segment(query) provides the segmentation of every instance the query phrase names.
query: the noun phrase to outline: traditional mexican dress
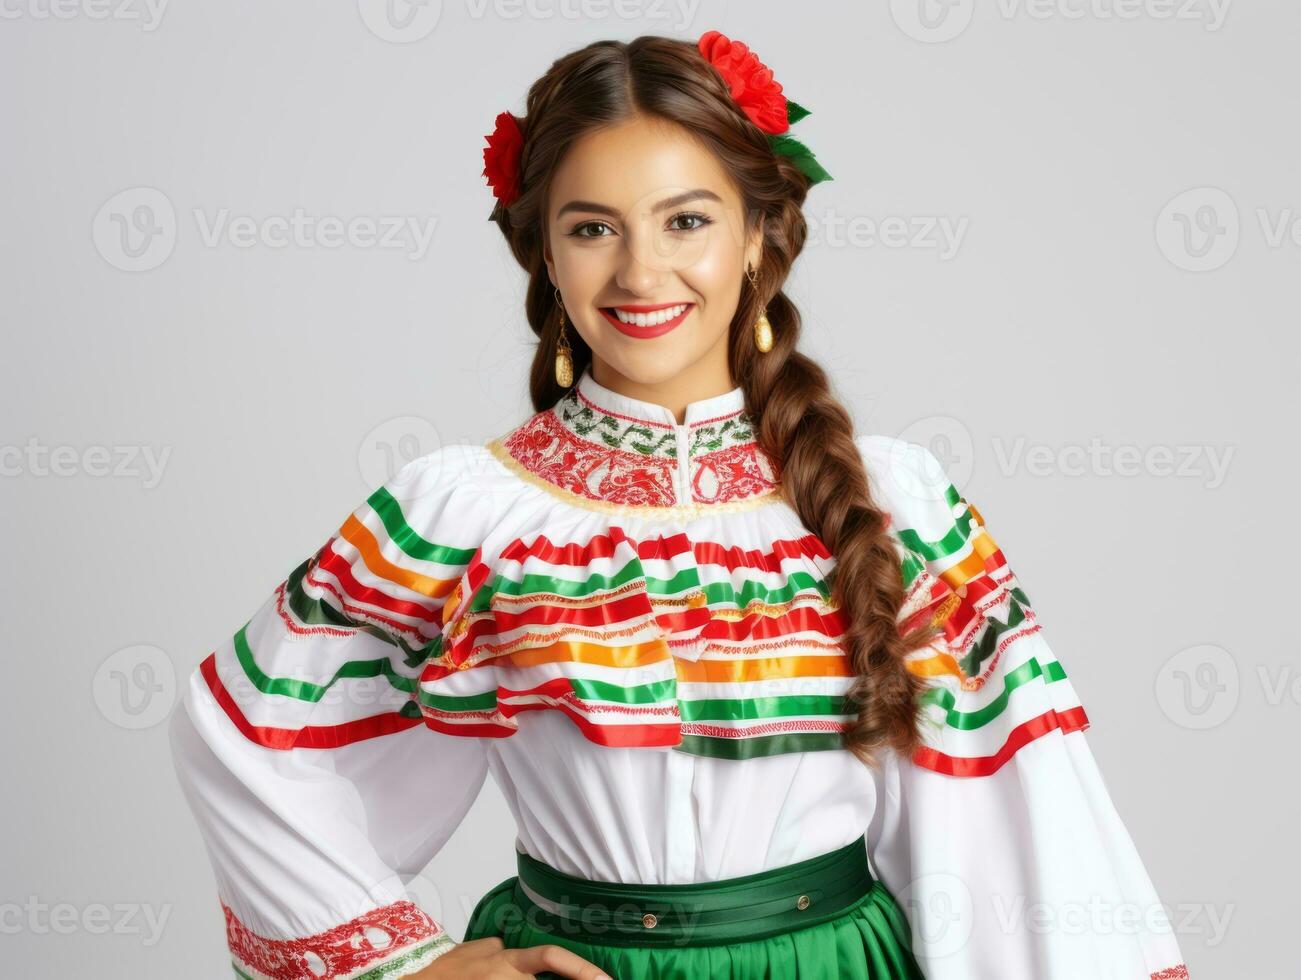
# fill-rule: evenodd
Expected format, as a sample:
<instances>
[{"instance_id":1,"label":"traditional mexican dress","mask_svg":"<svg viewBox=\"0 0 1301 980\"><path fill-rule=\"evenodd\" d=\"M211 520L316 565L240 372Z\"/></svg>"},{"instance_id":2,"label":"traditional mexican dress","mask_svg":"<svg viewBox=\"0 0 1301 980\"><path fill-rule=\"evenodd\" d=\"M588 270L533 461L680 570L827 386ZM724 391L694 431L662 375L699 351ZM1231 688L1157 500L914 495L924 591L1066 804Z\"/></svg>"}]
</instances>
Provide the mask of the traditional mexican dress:
<instances>
[{"instance_id":1,"label":"traditional mexican dress","mask_svg":"<svg viewBox=\"0 0 1301 980\"><path fill-rule=\"evenodd\" d=\"M501 935L508 947L557 942L596 962L616 979L723 977L1167 980L1189 976L1152 884L1103 782L1085 736L1088 718L1025 593L982 517L924 447L877 433L856 437L876 502L888 513L908 597L899 623L942 622L944 634L907 663L928 681L923 749L871 769L841 746L852 670L842 643L846 621L827 584L836 559L781 497L774 463L759 446L741 388L688 404L682 424L668 408L602 387L587 370L558 403L484 445L450 445L407 463L278 585L252 617L198 666L170 726L174 760L213 866L235 973L249 978L383 978L415 973L456 943L404 890L457 828L490 772L514 813L518 874L482 896L464 939ZM1099 925L1087 915L1100 907L1116 914Z\"/></svg>"}]
</instances>

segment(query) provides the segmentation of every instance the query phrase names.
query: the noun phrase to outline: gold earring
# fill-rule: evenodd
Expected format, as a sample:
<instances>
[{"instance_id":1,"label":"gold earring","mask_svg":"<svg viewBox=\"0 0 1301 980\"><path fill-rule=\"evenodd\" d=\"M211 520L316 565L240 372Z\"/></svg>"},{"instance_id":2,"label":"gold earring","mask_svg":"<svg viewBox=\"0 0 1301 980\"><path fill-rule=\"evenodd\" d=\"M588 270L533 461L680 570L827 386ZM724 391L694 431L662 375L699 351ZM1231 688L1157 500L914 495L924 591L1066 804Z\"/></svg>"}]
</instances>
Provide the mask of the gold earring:
<instances>
[{"instance_id":1,"label":"gold earring","mask_svg":"<svg viewBox=\"0 0 1301 980\"><path fill-rule=\"evenodd\" d=\"M554 370L556 383L560 386L566 388L570 387L573 382L573 370L572 351L565 334L565 318L563 302L558 287L555 290L555 297L560 311L559 332Z\"/></svg>"},{"instance_id":2,"label":"gold earring","mask_svg":"<svg viewBox=\"0 0 1301 980\"><path fill-rule=\"evenodd\" d=\"M771 325L767 315L767 310L765 304L754 324L754 338L756 346L761 352L768 352L773 347L773 334ZM751 267L747 264L746 273L753 287L757 290L757 273L752 271Z\"/></svg>"}]
</instances>

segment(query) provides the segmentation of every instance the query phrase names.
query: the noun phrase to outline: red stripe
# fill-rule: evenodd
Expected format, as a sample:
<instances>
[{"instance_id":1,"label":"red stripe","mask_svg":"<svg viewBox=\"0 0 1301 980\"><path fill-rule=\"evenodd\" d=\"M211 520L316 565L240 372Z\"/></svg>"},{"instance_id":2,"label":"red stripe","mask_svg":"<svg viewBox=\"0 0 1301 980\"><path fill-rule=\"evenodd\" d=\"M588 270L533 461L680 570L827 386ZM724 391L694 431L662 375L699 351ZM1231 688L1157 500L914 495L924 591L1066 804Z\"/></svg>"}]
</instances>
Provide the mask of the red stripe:
<instances>
[{"instance_id":1,"label":"red stripe","mask_svg":"<svg viewBox=\"0 0 1301 980\"><path fill-rule=\"evenodd\" d=\"M601 604L584 607L571 607L540 601L524 606L517 612L494 606L490 614L476 619L448 645L450 663L458 665L466 660L470 651L511 631L532 626L571 626L593 629L613 626L653 615L654 620L662 629L675 634L699 628L699 639L735 642L749 640L776 641L797 633L817 633L833 642L844 634L846 627L843 611L837 610L822 613L813 605L796 606L775 617L758 611L734 619L717 618L708 607L653 613L653 605L646 592L641 591ZM564 634L559 630L556 640Z\"/></svg>"},{"instance_id":2,"label":"red stripe","mask_svg":"<svg viewBox=\"0 0 1301 980\"><path fill-rule=\"evenodd\" d=\"M515 729L488 723L479 724L471 723L462 723L450 724L427 715L424 720L426 725L432 730L452 735L457 735L471 737L507 737L514 733Z\"/></svg>"},{"instance_id":3,"label":"red stripe","mask_svg":"<svg viewBox=\"0 0 1301 980\"><path fill-rule=\"evenodd\" d=\"M783 559L806 557L828 559L832 557L825 545L816 535L809 534L796 539L782 539L775 541L767 552L756 549L746 550L738 546L724 546L712 541L694 541L694 553L699 563L719 565L734 570L741 568L752 568L764 571L780 572ZM659 555L642 555L642 557L664 557Z\"/></svg>"},{"instance_id":4,"label":"red stripe","mask_svg":"<svg viewBox=\"0 0 1301 980\"><path fill-rule=\"evenodd\" d=\"M776 540L767 551L723 545L713 541L693 541L684 533L656 537L634 542L619 525L611 525L606 533L595 535L585 543L573 542L557 545L542 533L527 544L521 539L514 540L501 551L501 559L523 563L527 558L537 558L556 566L584 567L597 558L613 558L620 544L629 544L639 559L671 560L684 555L692 555L698 564L713 564L733 571L740 568L751 568L768 572L780 572L783 560L802 557L830 559L831 555L825 545L816 535L807 534L799 538Z\"/></svg>"},{"instance_id":5,"label":"red stripe","mask_svg":"<svg viewBox=\"0 0 1301 980\"><path fill-rule=\"evenodd\" d=\"M1004 582L985 575L978 575L964 582L965 593L961 595L959 603L942 628L951 645L960 647L964 645L962 638L974 624L978 626L982 625L986 615L985 609L1010 599L1010 591Z\"/></svg>"},{"instance_id":6,"label":"red stripe","mask_svg":"<svg viewBox=\"0 0 1301 980\"><path fill-rule=\"evenodd\" d=\"M317 566L337 578L348 596L358 602L389 611L396 614L431 622L438 616L438 610L432 606L413 601L398 599L378 588L363 585L352 575L352 563L333 549L333 545L337 538L333 538L322 548Z\"/></svg>"},{"instance_id":7,"label":"red stripe","mask_svg":"<svg viewBox=\"0 0 1301 980\"><path fill-rule=\"evenodd\" d=\"M595 535L585 544L574 542L558 545L554 543L544 534L540 534L528 544L517 537L501 551L501 559L523 563L529 557L536 557L552 565L581 567L589 564L595 559L613 557L619 544L627 544L635 548L636 544L621 527L612 524L606 533Z\"/></svg>"},{"instance_id":8,"label":"red stripe","mask_svg":"<svg viewBox=\"0 0 1301 980\"><path fill-rule=\"evenodd\" d=\"M613 626L634 619L650 617L654 612L643 586L642 590L602 601L598 598L592 600L594 604L585 606L569 606L546 602L529 602L530 596L503 596L502 603L523 602L517 611L501 606L493 606L492 619L498 632L506 632L527 626L564 623L587 627Z\"/></svg>"},{"instance_id":9,"label":"red stripe","mask_svg":"<svg viewBox=\"0 0 1301 980\"><path fill-rule=\"evenodd\" d=\"M954 757L927 746L917 750L912 761L922 767L944 774L964 777L989 775L998 770L1017 751L1030 742L1056 729L1066 733L1087 729L1089 721L1081 705L1059 713L1051 709L1036 717L1015 727L997 753L983 757Z\"/></svg>"},{"instance_id":10,"label":"red stripe","mask_svg":"<svg viewBox=\"0 0 1301 980\"><path fill-rule=\"evenodd\" d=\"M299 748L335 748L370 738L398 732L420 724L422 719L406 717L395 711L330 726L307 726L297 729L278 728L254 725L250 723L223 684L217 672L215 651L201 663L200 670L214 698L238 730L249 740L264 747L280 750Z\"/></svg>"},{"instance_id":11,"label":"red stripe","mask_svg":"<svg viewBox=\"0 0 1301 980\"><path fill-rule=\"evenodd\" d=\"M394 631L422 641L426 639L417 626L380 615L372 609L358 606L348 602L345 596L333 582L315 578L309 573L304 576L303 582L328 592L334 596L340 607L353 622L360 620L377 625L381 625ZM361 630L355 629L354 635Z\"/></svg>"}]
</instances>

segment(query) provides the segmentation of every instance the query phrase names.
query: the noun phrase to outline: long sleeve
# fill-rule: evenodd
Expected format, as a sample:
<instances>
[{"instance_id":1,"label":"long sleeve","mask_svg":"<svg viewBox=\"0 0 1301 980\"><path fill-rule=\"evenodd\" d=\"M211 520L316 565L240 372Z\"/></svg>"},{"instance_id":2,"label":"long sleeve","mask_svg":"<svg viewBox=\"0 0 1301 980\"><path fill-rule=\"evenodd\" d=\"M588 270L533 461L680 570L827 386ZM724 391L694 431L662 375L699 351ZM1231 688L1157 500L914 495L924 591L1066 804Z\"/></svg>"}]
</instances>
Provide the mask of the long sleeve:
<instances>
[{"instance_id":1,"label":"long sleeve","mask_svg":"<svg viewBox=\"0 0 1301 980\"><path fill-rule=\"evenodd\" d=\"M916 444L870 436L860 443L877 491L888 499L903 552L910 599L904 612L943 623L943 635L908 661L910 669L927 678L925 745L910 761L889 755L878 778L878 808L868 834L874 867L909 915L919 961L929 980L1176 980L1189 977L1164 908L1104 783L1086 737L1089 719L1065 671L1051 649L1028 597L979 513L955 488L932 453Z\"/></svg>"},{"instance_id":2,"label":"long sleeve","mask_svg":"<svg viewBox=\"0 0 1301 980\"><path fill-rule=\"evenodd\" d=\"M441 608L474 553L474 522L463 513L473 496L445 449L412 461L354 511L320 549L287 575L246 623L195 668L169 727L174 766L212 865L235 974L247 978L391 978L416 972L456 944L407 893L406 886L444 844L479 793L487 773L486 742L440 735L423 724L417 684L424 663L441 652Z\"/></svg>"}]
</instances>

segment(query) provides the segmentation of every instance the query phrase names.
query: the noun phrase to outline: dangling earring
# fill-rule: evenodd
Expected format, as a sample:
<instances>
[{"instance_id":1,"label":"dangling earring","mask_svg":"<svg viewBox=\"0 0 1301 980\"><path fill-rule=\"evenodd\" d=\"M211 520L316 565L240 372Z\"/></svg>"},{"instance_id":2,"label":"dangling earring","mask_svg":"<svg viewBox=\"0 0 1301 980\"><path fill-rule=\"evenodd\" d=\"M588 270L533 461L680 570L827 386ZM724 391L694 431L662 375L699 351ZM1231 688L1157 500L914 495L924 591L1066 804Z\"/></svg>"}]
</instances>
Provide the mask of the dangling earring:
<instances>
[{"instance_id":1,"label":"dangling earring","mask_svg":"<svg viewBox=\"0 0 1301 980\"><path fill-rule=\"evenodd\" d=\"M573 384L573 372L572 351L565 334L565 316L563 302L558 287L555 290L555 296L560 312L560 332L558 340L554 371L557 384L562 387L567 388Z\"/></svg>"},{"instance_id":2,"label":"dangling earring","mask_svg":"<svg viewBox=\"0 0 1301 980\"><path fill-rule=\"evenodd\" d=\"M767 315L767 310L765 304L754 324L754 338L756 346L761 352L768 352L773 347L773 334L771 325ZM757 290L757 273L752 271L751 267L747 264L746 273L753 287Z\"/></svg>"}]
</instances>

